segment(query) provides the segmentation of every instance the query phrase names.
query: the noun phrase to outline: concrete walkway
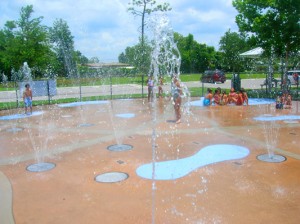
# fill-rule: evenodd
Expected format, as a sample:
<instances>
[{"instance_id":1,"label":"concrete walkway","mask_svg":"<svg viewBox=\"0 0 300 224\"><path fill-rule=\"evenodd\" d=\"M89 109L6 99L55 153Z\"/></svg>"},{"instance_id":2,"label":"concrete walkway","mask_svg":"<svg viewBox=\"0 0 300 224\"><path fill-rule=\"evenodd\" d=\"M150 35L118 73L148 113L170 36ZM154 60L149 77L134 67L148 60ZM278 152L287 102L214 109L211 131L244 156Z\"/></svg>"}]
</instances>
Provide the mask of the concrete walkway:
<instances>
[{"instance_id":1,"label":"concrete walkway","mask_svg":"<svg viewBox=\"0 0 300 224\"><path fill-rule=\"evenodd\" d=\"M93 86L82 86L81 89L78 87L63 87L57 88L57 95L52 97L53 100L65 98L79 98L81 92L82 97L97 96L109 96L112 92L112 95L119 95L142 94L142 86L135 84L125 84L123 85L113 85L111 89L111 85ZM18 101L22 100L19 91L16 95L16 91L0 91L0 102L16 102L17 98L16 97L18 94ZM241 86L246 89L260 89L264 79L242 79L241 82ZM208 83L204 83L203 86L206 87L216 88L217 87L225 88L227 89L231 87L231 81L229 80L223 84L221 83L214 84ZM202 87L202 82L187 82L185 83L188 88L195 87ZM42 97L34 97L34 100L48 100L47 96ZM167 83L164 87L165 91L169 91L170 87ZM147 88L145 85L143 90L145 95L147 94Z\"/></svg>"}]
</instances>

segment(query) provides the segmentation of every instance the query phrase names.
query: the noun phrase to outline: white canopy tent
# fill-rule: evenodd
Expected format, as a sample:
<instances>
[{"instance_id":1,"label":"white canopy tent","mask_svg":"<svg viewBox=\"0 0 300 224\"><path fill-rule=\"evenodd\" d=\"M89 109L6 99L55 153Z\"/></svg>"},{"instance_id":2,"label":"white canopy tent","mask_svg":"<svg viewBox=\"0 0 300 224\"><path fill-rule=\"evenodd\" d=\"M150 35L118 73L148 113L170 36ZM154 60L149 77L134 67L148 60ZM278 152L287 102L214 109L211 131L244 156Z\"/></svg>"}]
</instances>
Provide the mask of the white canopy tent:
<instances>
[{"instance_id":1,"label":"white canopy tent","mask_svg":"<svg viewBox=\"0 0 300 224\"><path fill-rule=\"evenodd\" d=\"M251 58L258 58L262 55L264 50L260 47L256 47L258 48L255 48L246 52L245 52L241 54L238 54L242 57Z\"/></svg>"}]
</instances>

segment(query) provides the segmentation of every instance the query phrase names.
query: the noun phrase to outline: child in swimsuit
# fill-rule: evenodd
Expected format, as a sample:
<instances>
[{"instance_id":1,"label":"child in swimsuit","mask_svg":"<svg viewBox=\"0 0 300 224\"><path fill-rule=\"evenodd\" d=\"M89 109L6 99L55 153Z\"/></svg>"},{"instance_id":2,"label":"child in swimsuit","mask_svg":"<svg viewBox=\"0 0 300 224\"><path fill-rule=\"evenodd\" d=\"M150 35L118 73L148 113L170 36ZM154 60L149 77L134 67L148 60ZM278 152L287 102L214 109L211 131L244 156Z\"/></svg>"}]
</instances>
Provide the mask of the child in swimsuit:
<instances>
[{"instance_id":1,"label":"child in swimsuit","mask_svg":"<svg viewBox=\"0 0 300 224\"><path fill-rule=\"evenodd\" d=\"M286 100L284 108L287 109L291 109L292 107L292 97L289 93L288 95L287 93Z\"/></svg>"},{"instance_id":2,"label":"child in swimsuit","mask_svg":"<svg viewBox=\"0 0 300 224\"><path fill-rule=\"evenodd\" d=\"M177 124L181 122L181 111L180 111L182 99L181 100L182 91L181 87L180 82L177 77L175 77L173 78L172 91L172 95L174 103L174 107L176 118L176 122Z\"/></svg>"},{"instance_id":3,"label":"child in swimsuit","mask_svg":"<svg viewBox=\"0 0 300 224\"><path fill-rule=\"evenodd\" d=\"M245 102L247 106L248 104L248 97L247 93L244 88L241 88L241 90L243 101L243 105Z\"/></svg>"},{"instance_id":4,"label":"child in swimsuit","mask_svg":"<svg viewBox=\"0 0 300 224\"><path fill-rule=\"evenodd\" d=\"M207 93L204 98L203 105L204 106L210 106L212 102L213 94L212 96L212 91L209 87L207 90Z\"/></svg>"},{"instance_id":5,"label":"child in swimsuit","mask_svg":"<svg viewBox=\"0 0 300 224\"><path fill-rule=\"evenodd\" d=\"M243 105L244 101L243 98L243 94L239 91L237 91L236 103L235 101L236 105L240 106Z\"/></svg>"},{"instance_id":6,"label":"child in swimsuit","mask_svg":"<svg viewBox=\"0 0 300 224\"><path fill-rule=\"evenodd\" d=\"M152 76L149 76L148 81L147 79L148 91L148 99L149 103L151 98L151 100L153 99L153 95L154 81Z\"/></svg>"},{"instance_id":7,"label":"child in swimsuit","mask_svg":"<svg viewBox=\"0 0 300 224\"><path fill-rule=\"evenodd\" d=\"M229 104L232 103L236 103L237 95L234 89L235 88L231 88L228 98L228 102Z\"/></svg>"},{"instance_id":8,"label":"child in swimsuit","mask_svg":"<svg viewBox=\"0 0 300 224\"><path fill-rule=\"evenodd\" d=\"M221 99L220 104L223 105L227 105L228 101L228 97L225 90L224 92L223 90L222 96L221 94Z\"/></svg>"},{"instance_id":9,"label":"child in swimsuit","mask_svg":"<svg viewBox=\"0 0 300 224\"><path fill-rule=\"evenodd\" d=\"M160 98L161 98L163 94L163 87L162 89L163 83L163 79L161 76L159 79L158 95Z\"/></svg>"},{"instance_id":10,"label":"child in swimsuit","mask_svg":"<svg viewBox=\"0 0 300 224\"><path fill-rule=\"evenodd\" d=\"M25 87L26 88L23 93L23 98L25 106L25 114L27 114L28 106L30 109L30 114L32 114L32 90L30 89L30 85L28 84L26 84Z\"/></svg>"}]
</instances>

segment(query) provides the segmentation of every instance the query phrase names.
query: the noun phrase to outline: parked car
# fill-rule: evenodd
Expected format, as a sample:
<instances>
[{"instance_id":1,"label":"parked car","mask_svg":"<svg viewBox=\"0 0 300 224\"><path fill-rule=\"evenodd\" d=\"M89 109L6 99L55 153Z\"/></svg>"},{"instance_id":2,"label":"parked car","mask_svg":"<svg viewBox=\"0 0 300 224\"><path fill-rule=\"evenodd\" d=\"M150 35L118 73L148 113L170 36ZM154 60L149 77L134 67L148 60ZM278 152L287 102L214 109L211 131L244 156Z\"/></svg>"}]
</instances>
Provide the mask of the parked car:
<instances>
[{"instance_id":1,"label":"parked car","mask_svg":"<svg viewBox=\"0 0 300 224\"><path fill-rule=\"evenodd\" d=\"M209 70L205 71L203 75L202 74L200 81L201 79L201 82L215 83L219 82L224 83L226 81L226 77L224 72L220 70Z\"/></svg>"},{"instance_id":2,"label":"parked car","mask_svg":"<svg viewBox=\"0 0 300 224\"><path fill-rule=\"evenodd\" d=\"M297 82L299 82L300 70L292 70L287 72L287 77L291 85L297 85Z\"/></svg>"}]
</instances>

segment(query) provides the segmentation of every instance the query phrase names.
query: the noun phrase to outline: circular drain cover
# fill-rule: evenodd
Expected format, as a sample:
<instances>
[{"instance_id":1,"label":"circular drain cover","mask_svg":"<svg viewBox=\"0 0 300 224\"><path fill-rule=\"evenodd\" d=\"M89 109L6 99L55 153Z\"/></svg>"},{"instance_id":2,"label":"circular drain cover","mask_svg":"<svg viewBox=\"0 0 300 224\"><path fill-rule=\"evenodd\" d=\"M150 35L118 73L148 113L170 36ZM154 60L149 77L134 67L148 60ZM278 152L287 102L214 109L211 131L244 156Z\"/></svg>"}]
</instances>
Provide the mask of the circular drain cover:
<instances>
[{"instance_id":1,"label":"circular drain cover","mask_svg":"<svg viewBox=\"0 0 300 224\"><path fill-rule=\"evenodd\" d=\"M13 132L11 133L19 132L23 130L23 128L19 128L15 127L16 128L12 128L5 130L8 132Z\"/></svg>"},{"instance_id":2,"label":"circular drain cover","mask_svg":"<svg viewBox=\"0 0 300 224\"><path fill-rule=\"evenodd\" d=\"M81 123L83 124L79 124L78 127L89 127L94 126L94 124L86 123Z\"/></svg>"},{"instance_id":3,"label":"circular drain cover","mask_svg":"<svg viewBox=\"0 0 300 224\"><path fill-rule=\"evenodd\" d=\"M95 179L96 182L105 183L114 183L122 181L127 179L130 176L126 173L120 172L108 172L96 176Z\"/></svg>"},{"instance_id":4,"label":"circular drain cover","mask_svg":"<svg viewBox=\"0 0 300 224\"><path fill-rule=\"evenodd\" d=\"M108 150L113 151L125 151L130 150L134 147L132 145L124 144L114 144L116 145L111 145L107 147Z\"/></svg>"},{"instance_id":5,"label":"circular drain cover","mask_svg":"<svg viewBox=\"0 0 300 224\"><path fill-rule=\"evenodd\" d=\"M50 163L42 162L44 163L40 163L32 164L28 166L27 167L26 169L31 172L42 172L50 170L54 168L55 166L55 164L54 163Z\"/></svg>"},{"instance_id":6,"label":"circular drain cover","mask_svg":"<svg viewBox=\"0 0 300 224\"><path fill-rule=\"evenodd\" d=\"M257 159L261 161L273 163L277 163L282 162L286 160L286 157L285 157L281 155L275 155L277 154L272 155L266 154L261 154L263 155L259 155L258 154Z\"/></svg>"}]
</instances>

